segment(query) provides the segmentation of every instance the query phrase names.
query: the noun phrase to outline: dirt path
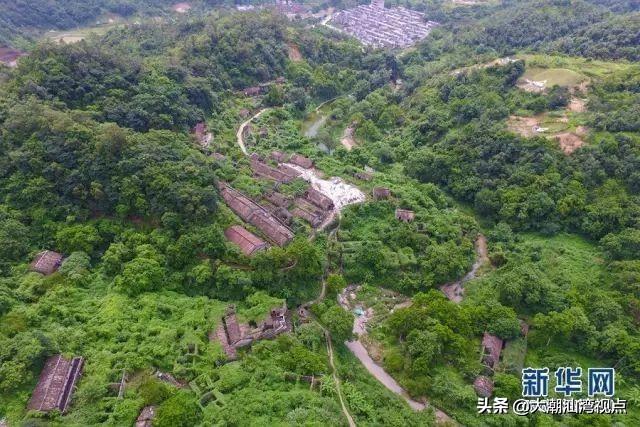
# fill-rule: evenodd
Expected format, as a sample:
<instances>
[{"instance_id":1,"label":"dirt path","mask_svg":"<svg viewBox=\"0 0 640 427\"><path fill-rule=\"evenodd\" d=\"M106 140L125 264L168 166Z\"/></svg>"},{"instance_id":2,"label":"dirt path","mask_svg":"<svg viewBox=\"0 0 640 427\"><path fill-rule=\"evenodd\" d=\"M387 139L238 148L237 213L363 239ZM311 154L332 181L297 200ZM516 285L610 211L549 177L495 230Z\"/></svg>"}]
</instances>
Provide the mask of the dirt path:
<instances>
[{"instance_id":1,"label":"dirt path","mask_svg":"<svg viewBox=\"0 0 640 427\"><path fill-rule=\"evenodd\" d=\"M246 155L249 155L245 145L244 140L244 136L243 134L245 129L252 121L260 116L269 109L267 108L263 108L257 113L253 116L241 124L236 134L237 142L242 152Z\"/></svg>"},{"instance_id":2,"label":"dirt path","mask_svg":"<svg viewBox=\"0 0 640 427\"><path fill-rule=\"evenodd\" d=\"M350 427L355 427L356 425L346 406L340 387L340 380L337 374L337 370L334 361L334 353L330 333L312 314L311 317L320 327L323 331L325 336L327 351L331 368L332 368L332 377L336 385L336 390L341 405L342 411L346 418ZM327 261L322 279L320 295L314 300L310 301L304 305L308 307L321 302L325 299L327 287L326 281L327 275L328 277L330 263ZM329 234L329 240L334 238L339 227L337 226Z\"/></svg>"},{"instance_id":3,"label":"dirt path","mask_svg":"<svg viewBox=\"0 0 640 427\"><path fill-rule=\"evenodd\" d=\"M357 318L354 321L354 332L358 338L354 341L345 342L345 344L354 355L373 376L389 390L401 396L409 405L413 409L417 411L421 411L430 405L413 400L403 388L379 365L372 359L361 341L361 337L366 335L366 322L369 318L368 317L359 322ZM480 267L489 262L486 237L480 233L475 243L476 255L476 260L471 269L462 279L449 285L446 285L441 288L447 297L456 302L461 302L464 290L462 286L465 282L475 278ZM450 416L443 411L431 405L433 409L436 415L436 419L438 423L457 423ZM342 307L346 310L350 312L350 307L344 302L349 300L346 295L347 289L342 292L343 296L338 299ZM395 306L394 309L410 307L411 303L410 300Z\"/></svg>"},{"instance_id":4,"label":"dirt path","mask_svg":"<svg viewBox=\"0 0 640 427\"><path fill-rule=\"evenodd\" d=\"M461 279L455 282L444 285L440 288L447 298L455 303L459 303L462 301L464 294L464 283L475 278L480 267L489 261L487 253L487 244L486 237L480 233L475 241L476 259L470 271Z\"/></svg>"},{"instance_id":5,"label":"dirt path","mask_svg":"<svg viewBox=\"0 0 640 427\"><path fill-rule=\"evenodd\" d=\"M353 341L345 341L345 345L375 379L383 385L389 390L403 398L412 409L416 411L421 411L430 406L432 407L436 415L437 422L446 422L455 423L455 421L444 412L432 406L426 401L425 403L417 401L411 398L407 391L389 374L384 369L384 368L375 362L370 355L362 340L367 335L366 326L367 322L373 317L373 311L370 307L361 316L354 318L353 332L357 339ZM351 308L348 302L350 293L358 290L348 286L342 291L338 297L338 301L341 307L351 313ZM410 301L395 306L410 306Z\"/></svg>"},{"instance_id":6,"label":"dirt path","mask_svg":"<svg viewBox=\"0 0 640 427\"><path fill-rule=\"evenodd\" d=\"M389 374L379 365L373 360L362 342L362 338L367 335L366 324L372 316L369 308L362 316L354 318L353 332L358 338L353 341L345 341L345 345L375 379L389 390L403 398L412 409L416 411L421 411L428 407L432 407L439 423L455 423L455 421L444 412L430 404L417 401L411 398L407 391ZM351 308L348 303L349 286L340 293L338 301L342 308L351 313ZM407 306L411 304L404 303L400 305Z\"/></svg>"},{"instance_id":7,"label":"dirt path","mask_svg":"<svg viewBox=\"0 0 640 427\"><path fill-rule=\"evenodd\" d=\"M354 341L348 341L344 343L355 356L356 356L371 375L388 389L393 392L401 396L409 405L414 411L421 411L425 409L426 405L411 399L406 391L380 366L374 362L359 339Z\"/></svg>"},{"instance_id":8,"label":"dirt path","mask_svg":"<svg viewBox=\"0 0 640 427\"><path fill-rule=\"evenodd\" d=\"M340 141L347 151L349 151L357 145L353 135L355 130L355 122L346 127Z\"/></svg>"},{"instance_id":9,"label":"dirt path","mask_svg":"<svg viewBox=\"0 0 640 427\"><path fill-rule=\"evenodd\" d=\"M328 331L324 327L325 336L327 344L327 353L328 351L330 365L332 369L332 376L334 381L336 385L336 389L343 412L348 422L350 427L355 427L356 425L345 404L342 394L340 386L340 381L337 375L336 370L337 372L334 362L334 357L332 344L330 335Z\"/></svg>"}]
</instances>

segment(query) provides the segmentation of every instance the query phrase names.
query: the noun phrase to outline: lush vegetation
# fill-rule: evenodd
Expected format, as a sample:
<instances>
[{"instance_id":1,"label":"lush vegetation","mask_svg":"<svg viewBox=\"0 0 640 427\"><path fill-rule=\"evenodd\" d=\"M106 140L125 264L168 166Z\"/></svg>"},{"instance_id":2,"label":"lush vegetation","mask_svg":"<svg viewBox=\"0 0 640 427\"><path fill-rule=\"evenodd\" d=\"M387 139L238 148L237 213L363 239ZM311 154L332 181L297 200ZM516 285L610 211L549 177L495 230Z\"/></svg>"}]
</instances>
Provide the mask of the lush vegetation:
<instances>
[{"instance_id":1,"label":"lush vegetation","mask_svg":"<svg viewBox=\"0 0 640 427\"><path fill-rule=\"evenodd\" d=\"M338 392L358 425L430 425L435 421L430 411L416 412L371 377L341 342L352 337L352 315L336 303L336 295L348 284L362 285L364 305L376 307L366 344L383 367L416 399L424 396L464 425L639 424L640 413L631 403L627 417L476 417L473 380L480 372L480 338L485 330L509 341L495 379L497 396L519 396L519 368L530 366L617 366L619 380L618 396L631 399L640 395L640 67L631 61L638 59L636 6L629 1L538 0L530 2L511 1L468 7L439 1L409 2L444 23L428 39L406 52L363 50L357 42L319 26L312 28L269 12L235 13L214 10L210 16L127 25L75 44L39 43L15 70L0 69L0 331L0 416L14 424L131 425L144 405L158 406L154 425L346 425ZM215 183L222 180L255 199L274 187L271 181L256 178L235 142L239 124L265 107L246 140L250 150L266 156L275 149L309 156L326 177L338 176L367 193L367 202L346 207L327 231L316 233L300 218L291 223L297 238L284 248L274 247L248 258L224 239L223 230L241 221L220 199ZM304 324L294 315L294 331L242 350L238 361L228 362L219 343L209 338L229 304L236 304L239 320L257 324L273 306L286 302L290 308L317 298L324 281L327 295L311 307L312 320ZM128 15L153 12L169 5L162 1L137 2L135 11L125 2L38 2L27 15L22 4L0 8L8 33L16 26L64 28L86 23L106 12ZM25 413L25 407L47 355L61 353L86 357L86 368L68 415ZM489 241L489 261L469 283L462 304L447 300L438 287L463 277L475 260L474 242L481 232ZM580 134L581 146L568 155L560 149L554 129L523 137L509 126L514 117L542 118L565 133ZM58 272L46 277L28 270L28 264L41 249L55 249L66 257ZM189 133L198 122L206 122L214 137L210 147L201 147ZM540 94L522 90L524 79L539 75L551 80ZM277 189L288 195L301 195L307 186L300 178ZM395 219L395 208L412 209L416 219L408 224ZM389 200L372 200L373 187L390 188ZM392 292L392 301L413 301L393 310L380 303ZM120 382L124 370L128 377L123 399L110 385ZM350 127L355 146L348 151L339 141ZM157 379L156 371L172 374L184 387ZM263 84L260 96L243 96L243 88ZM325 333L333 337L334 361L331 365ZM312 389L299 376L313 376L321 381ZM520 336L521 321L531 326L528 338ZM508 54L514 61L493 61Z\"/></svg>"},{"instance_id":2,"label":"lush vegetation","mask_svg":"<svg viewBox=\"0 0 640 427\"><path fill-rule=\"evenodd\" d=\"M38 35L43 32L54 29L63 30L103 22L110 18L128 18L134 16L167 15L171 13L171 6L179 2L171 0L146 0L142 1L120 0L55 0L51 1L41 0L17 0L10 2L4 2L0 6L0 45L15 42L23 42ZM211 6L225 3L215 0L195 0L188 3L195 7Z\"/></svg>"}]
</instances>

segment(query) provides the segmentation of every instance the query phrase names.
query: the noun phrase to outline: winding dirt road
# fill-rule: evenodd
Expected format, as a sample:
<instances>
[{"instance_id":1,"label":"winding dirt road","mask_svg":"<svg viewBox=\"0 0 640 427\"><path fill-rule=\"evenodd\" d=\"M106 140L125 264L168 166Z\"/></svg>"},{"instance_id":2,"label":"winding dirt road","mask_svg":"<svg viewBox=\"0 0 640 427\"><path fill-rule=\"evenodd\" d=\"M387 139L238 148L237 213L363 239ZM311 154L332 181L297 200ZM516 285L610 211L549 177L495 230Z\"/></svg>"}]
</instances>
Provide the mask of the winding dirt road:
<instances>
[{"instance_id":1,"label":"winding dirt road","mask_svg":"<svg viewBox=\"0 0 640 427\"><path fill-rule=\"evenodd\" d=\"M389 390L401 396L409 405L413 409L417 411L423 410L430 405L435 412L436 420L440 423L457 423L449 415L432 405L426 404L413 400L405 390L379 365L370 357L366 348L361 341L361 337L366 335L366 318L359 322L357 318L354 321L353 333L358 337L353 341L345 342L345 344L354 355L373 376ZM461 301L463 296L464 290L463 286L465 282L475 278L480 267L489 261L487 253L487 244L485 235L479 234L475 243L476 255L476 259L470 271L460 280L450 284L442 286L441 289L449 299L457 303ZM347 288L343 292L344 296L339 299L340 305L347 311L351 311L349 305L345 303L348 299L346 294ZM411 300L398 305L393 309L408 307L411 305Z\"/></svg>"},{"instance_id":2,"label":"winding dirt road","mask_svg":"<svg viewBox=\"0 0 640 427\"><path fill-rule=\"evenodd\" d=\"M447 413L435 407L428 402L424 403L412 399L406 390L389 374L371 358L366 348L362 343L361 338L367 335L366 328L366 322L370 319L364 315L354 319L353 333L357 338L353 341L345 341L345 344L352 353L362 364L372 376L389 390L403 398L414 411L421 411L429 407L433 409L438 423L444 423L457 424ZM345 288L339 296L338 300L341 307L351 313L351 308L347 302L348 298L349 288Z\"/></svg>"},{"instance_id":3,"label":"winding dirt road","mask_svg":"<svg viewBox=\"0 0 640 427\"><path fill-rule=\"evenodd\" d=\"M242 152L246 155L249 155L247 150L244 142L244 138L243 134L245 129L252 121L260 116L269 109L267 108L263 108L257 113L253 116L241 124L236 134L237 142Z\"/></svg>"},{"instance_id":4,"label":"winding dirt road","mask_svg":"<svg viewBox=\"0 0 640 427\"><path fill-rule=\"evenodd\" d=\"M475 278L479 269L484 265L489 262L486 237L480 233L475 241L476 259L471 269L464 277L457 281L440 287L441 290L449 300L456 303L460 303L464 296L464 289L463 285L467 282Z\"/></svg>"}]
</instances>

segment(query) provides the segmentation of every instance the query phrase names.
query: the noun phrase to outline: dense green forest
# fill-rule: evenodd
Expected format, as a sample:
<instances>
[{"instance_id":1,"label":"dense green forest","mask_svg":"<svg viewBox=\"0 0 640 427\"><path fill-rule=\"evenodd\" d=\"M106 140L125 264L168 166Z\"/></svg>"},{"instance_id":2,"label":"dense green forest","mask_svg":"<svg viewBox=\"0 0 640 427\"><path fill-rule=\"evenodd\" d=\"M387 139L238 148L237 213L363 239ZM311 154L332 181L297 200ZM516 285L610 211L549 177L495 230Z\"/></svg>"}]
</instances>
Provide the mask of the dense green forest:
<instances>
[{"instance_id":1,"label":"dense green forest","mask_svg":"<svg viewBox=\"0 0 640 427\"><path fill-rule=\"evenodd\" d=\"M351 299L376 311L362 340L371 355L416 400L424 399L462 425L636 425L640 423L640 131L640 77L637 4L632 1L534 0L460 6L446 1L411 1L406 3L443 23L426 40L404 52L365 49L355 40L308 21L292 21L269 10L240 13L221 9L173 20L143 20L73 44L35 43L15 69L0 68L0 335L0 418L12 425L132 425L144 406L158 408L152 425L348 425L346 413L359 425L435 425L434 410L415 411L373 377L343 343L352 338L353 315L336 302L347 285L359 286ZM244 140L250 151L267 158L275 150L308 156L324 178L336 177L362 191L365 201L348 205L322 232L297 217L289 225L295 236L290 243L247 256L224 237L228 226L243 223L219 194L222 181L256 200L274 190L273 182L252 174L252 161L239 150L236 133L243 122L259 112ZM616 366L618 396L629 401L626 416L477 415L473 381L481 372L480 340L485 331L508 341L494 378L496 396L519 398L522 366ZM3 4L0 40L15 40L17 28L64 28L85 24L106 13L151 15L174 2L39 2L25 15L25 3ZM60 353L85 357L85 369L66 415L25 410L47 356ZM241 321L253 326L283 302L294 312L292 332L255 343L232 362L212 335L231 304ZM488 240L486 259L466 284L463 301L449 301L439 288L465 276L476 260L482 235ZM65 256L58 272L45 276L30 269L30 263L43 248ZM274 189L290 198L303 196L307 183L299 177ZM210 146L199 145L191 129L203 121L213 135ZM416 216L406 223L396 219L396 208L408 209ZM306 323L295 307L308 302L311 320ZM526 80L545 80L545 90L531 90ZM126 372L126 388L120 394L112 388ZM381 187L391 190L388 198L371 197ZM255 97L242 93L251 86L261 88ZM354 147L342 146L350 128ZM300 380L308 375L318 380L317 386ZM521 336L521 322L530 326L529 335Z\"/></svg>"},{"instance_id":2,"label":"dense green forest","mask_svg":"<svg viewBox=\"0 0 640 427\"><path fill-rule=\"evenodd\" d=\"M141 1L121 0L90 0L86 1L72 0L17 0L0 4L0 44L9 44L21 39L30 39L45 31L70 29L75 27L88 26L94 25L99 22L105 22L109 19L125 19L135 16L171 16L171 7L179 2L171 0L145 0ZM188 3L197 10L203 10L216 6L233 3L217 0L195 0Z\"/></svg>"}]
</instances>

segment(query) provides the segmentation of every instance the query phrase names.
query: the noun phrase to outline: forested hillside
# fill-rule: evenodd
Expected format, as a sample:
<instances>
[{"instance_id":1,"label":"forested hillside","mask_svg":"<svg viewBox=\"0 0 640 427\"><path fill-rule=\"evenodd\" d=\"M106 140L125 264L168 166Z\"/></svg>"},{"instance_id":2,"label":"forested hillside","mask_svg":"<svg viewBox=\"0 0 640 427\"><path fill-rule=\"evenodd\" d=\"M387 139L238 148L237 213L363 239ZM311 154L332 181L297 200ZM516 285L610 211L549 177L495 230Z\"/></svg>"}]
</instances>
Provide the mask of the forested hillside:
<instances>
[{"instance_id":1,"label":"forested hillside","mask_svg":"<svg viewBox=\"0 0 640 427\"><path fill-rule=\"evenodd\" d=\"M151 408L154 426L241 425L368 425L421 426L450 421L466 425L636 425L640 423L640 186L640 68L638 64L637 5L628 1L538 0L465 5L441 1L409 2L439 19L443 24L417 46L404 51L363 49L357 41L312 21L291 20L273 11L238 12L217 10L205 15L127 25L73 44L37 43L14 69L0 67L0 418L10 425L131 425ZM523 367L616 366L616 397L629 400L627 415L477 415L476 377L490 375L496 397L520 398L520 372ZM167 2L86 2L68 14L73 2L35 4L31 15L13 16L26 6L5 4L3 16L14 28L58 20L56 28L82 24L105 12L131 14L165 8ZM30 399L47 360L54 355L83 357L85 367L65 413L33 410ZM488 374L480 351L485 332L505 342L503 356ZM403 397L391 391L370 374L356 345L407 394ZM45 249L61 258L48 272L37 264ZM247 208L259 212L288 237L284 243ZM274 328L282 307L289 308L282 328ZM259 339L230 341L235 332L244 338L259 331ZM232 239L239 228L250 244Z\"/></svg>"},{"instance_id":2,"label":"forested hillside","mask_svg":"<svg viewBox=\"0 0 640 427\"><path fill-rule=\"evenodd\" d=\"M8 44L21 35L28 35L31 29L36 35L38 30L45 31L52 29L66 29L93 23L103 14L110 13L126 17L136 13L156 12L165 7L169 6L174 2L166 0L147 0L140 2L113 0L91 0L87 1L65 0L56 0L52 1L38 0L33 1L19 0L0 3L0 44Z\"/></svg>"},{"instance_id":3,"label":"forested hillside","mask_svg":"<svg viewBox=\"0 0 640 427\"><path fill-rule=\"evenodd\" d=\"M631 61L640 61L640 14L634 13L629 15L613 17L603 22L580 30L568 37L563 37L551 44L551 49L572 55L603 59L610 59L614 60L627 59Z\"/></svg>"}]
</instances>

